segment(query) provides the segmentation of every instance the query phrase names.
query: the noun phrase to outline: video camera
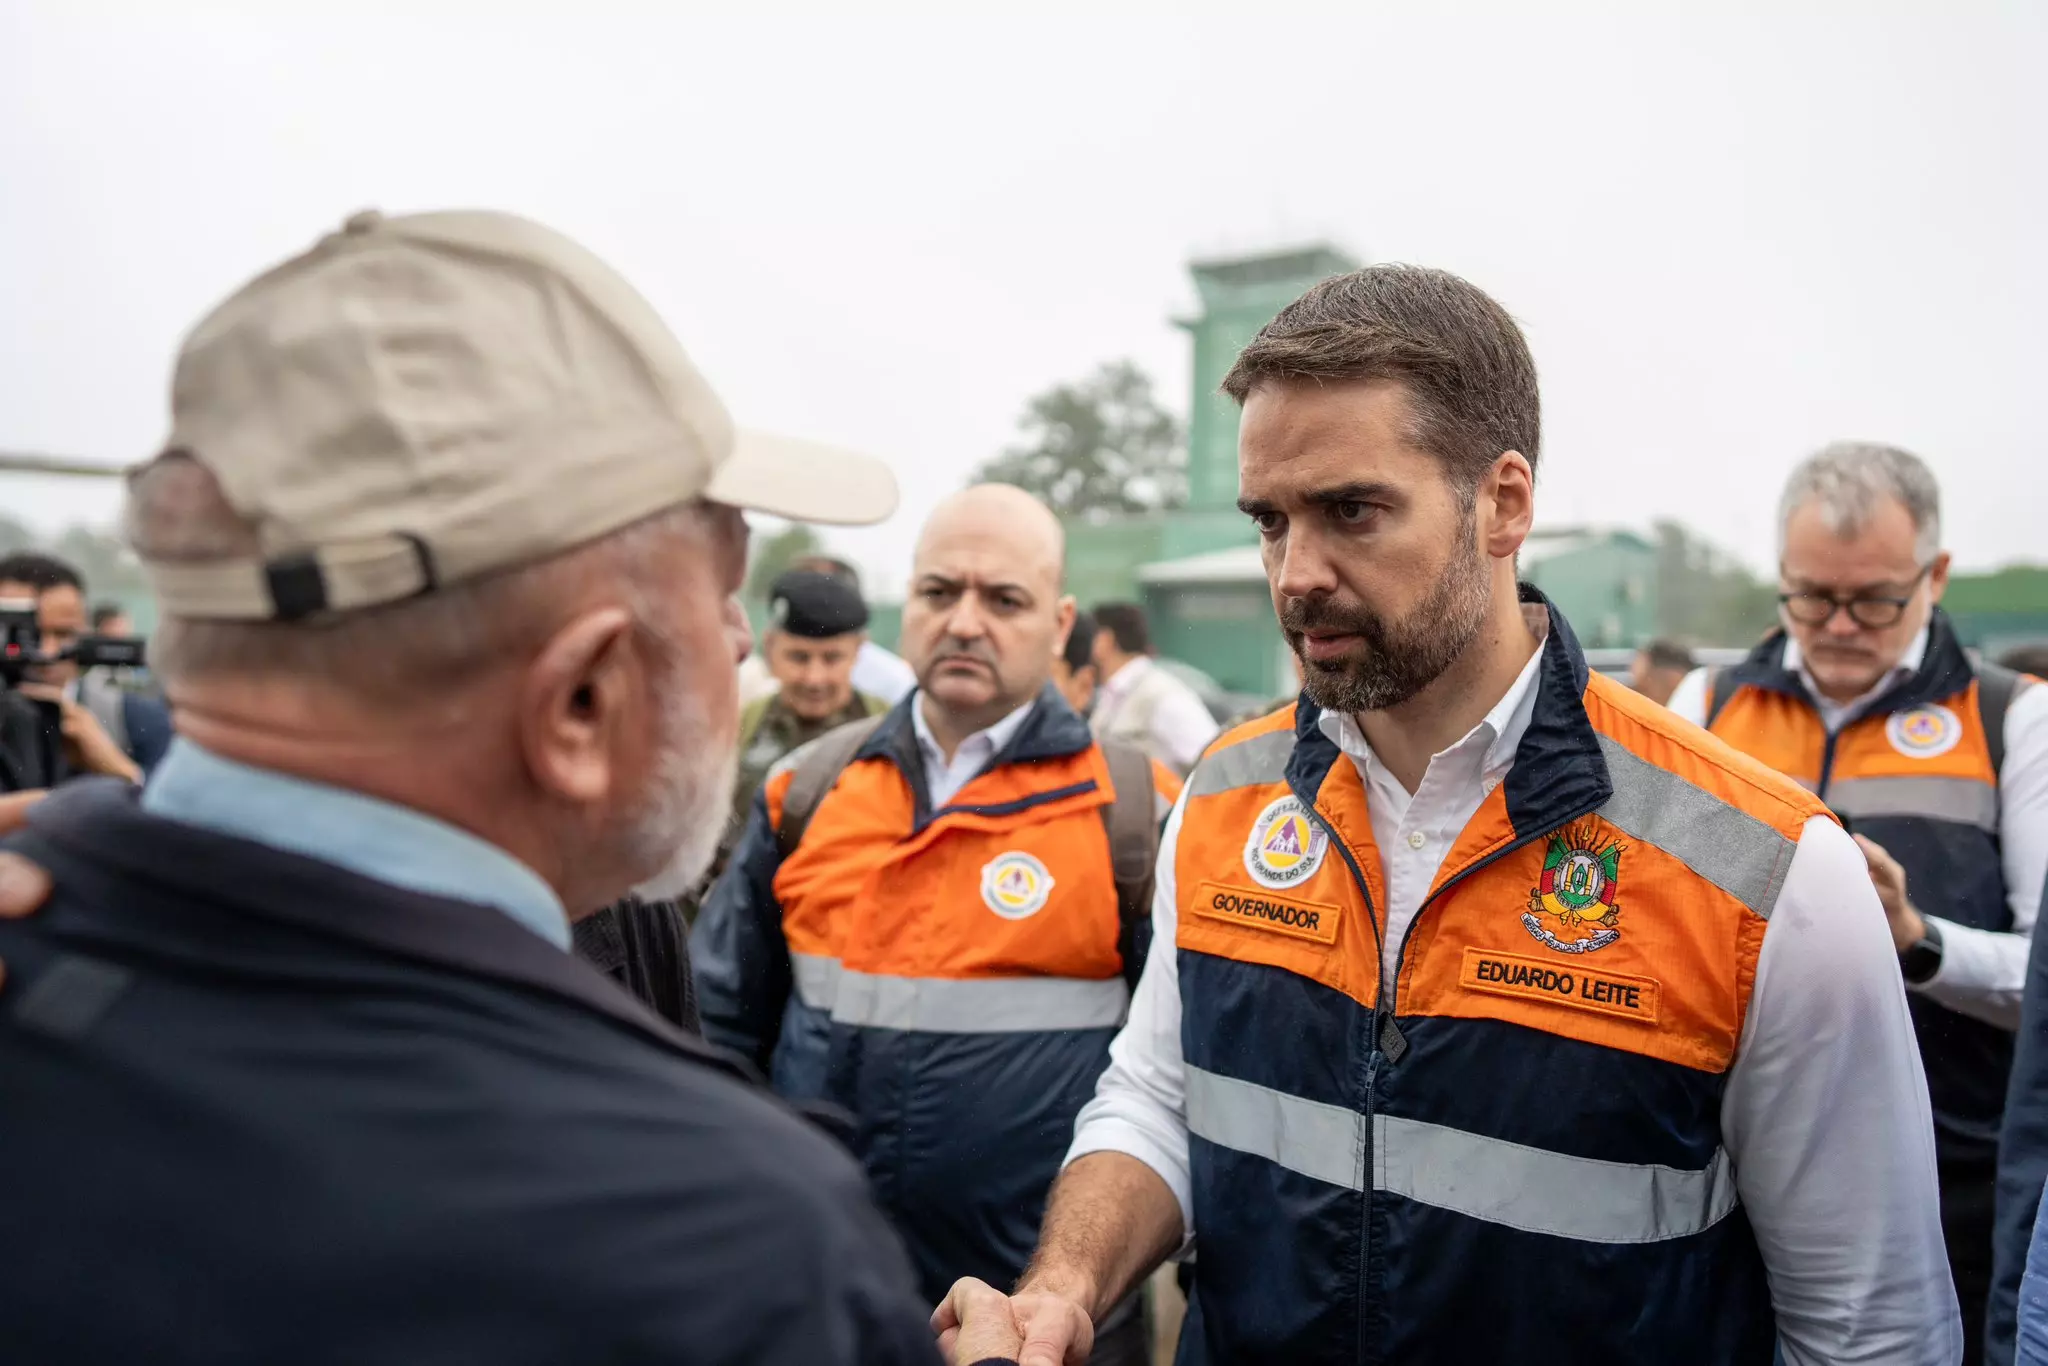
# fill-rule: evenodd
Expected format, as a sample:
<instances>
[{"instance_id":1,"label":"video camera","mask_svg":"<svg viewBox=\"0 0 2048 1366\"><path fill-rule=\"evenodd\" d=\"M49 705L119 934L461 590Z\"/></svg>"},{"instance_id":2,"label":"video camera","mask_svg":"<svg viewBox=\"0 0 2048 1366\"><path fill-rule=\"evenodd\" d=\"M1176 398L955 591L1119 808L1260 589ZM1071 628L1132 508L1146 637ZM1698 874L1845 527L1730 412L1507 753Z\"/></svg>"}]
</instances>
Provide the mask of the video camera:
<instances>
[{"instance_id":1,"label":"video camera","mask_svg":"<svg viewBox=\"0 0 2048 1366\"><path fill-rule=\"evenodd\" d=\"M36 603L29 598L0 599L0 688L12 689L22 682L29 668L67 661L74 662L82 669L101 667L141 667L145 659L144 641L89 635L80 637L65 650L44 654Z\"/></svg>"}]
</instances>

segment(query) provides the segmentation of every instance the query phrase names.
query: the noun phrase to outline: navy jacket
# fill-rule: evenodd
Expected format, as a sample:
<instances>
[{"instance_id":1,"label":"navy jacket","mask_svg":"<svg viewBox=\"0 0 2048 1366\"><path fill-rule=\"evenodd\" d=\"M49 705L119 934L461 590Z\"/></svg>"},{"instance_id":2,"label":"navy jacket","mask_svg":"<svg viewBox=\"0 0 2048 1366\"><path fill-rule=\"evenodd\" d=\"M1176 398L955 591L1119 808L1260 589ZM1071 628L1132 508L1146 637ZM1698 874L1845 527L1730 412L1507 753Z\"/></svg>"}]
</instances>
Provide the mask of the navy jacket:
<instances>
[{"instance_id":1,"label":"navy jacket","mask_svg":"<svg viewBox=\"0 0 2048 1366\"><path fill-rule=\"evenodd\" d=\"M1141 961L1123 934L1103 817L1114 788L1088 726L1049 688L1006 747L941 809L931 808L908 699L887 716L820 801L797 848L784 859L778 833L796 756L777 769L755 801L745 833L693 929L691 950L707 1038L771 1070L776 1091L795 1101L824 1101L854 1116L853 1148L865 1164L877 1199L904 1238L926 1297L936 1299L961 1275L1008 1287L1024 1272L1077 1112L1093 1093Z\"/></svg>"},{"instance_id":2,"label":"navy jacket","mask_svg":"<svg viewBox=\"0 0 2048 1366\"><path fill-rule=\"evenodd\" d=\"M28 1364L439 1363L936 1363L937 1357L903 1252L867 1198L858 1166L749 1080L744 1067L655 1018L598 973L490 908L401 891L331 866L149 816L117 785L93 781L53 795L15 846L54 872L58 890L43 914L0 926L7 977L0 1003L0 1357Z\"/></svg>"}]
</instances>

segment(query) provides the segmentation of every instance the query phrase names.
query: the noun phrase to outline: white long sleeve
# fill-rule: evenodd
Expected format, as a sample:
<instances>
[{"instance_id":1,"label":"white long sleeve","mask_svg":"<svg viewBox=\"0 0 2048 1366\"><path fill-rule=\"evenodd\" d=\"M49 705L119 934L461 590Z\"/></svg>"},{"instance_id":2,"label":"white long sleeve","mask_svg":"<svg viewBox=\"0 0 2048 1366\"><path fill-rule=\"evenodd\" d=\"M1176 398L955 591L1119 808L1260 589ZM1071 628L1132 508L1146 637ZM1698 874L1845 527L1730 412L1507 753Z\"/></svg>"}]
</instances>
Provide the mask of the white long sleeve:
<instances>
[{"instance_id":1,"label":"white long sleeve","mask_svg":"<svg viewBox=\"0 0 2048 1366\"><path fill-rule=\"evenodd\" d=\"M1892 942L1860 849L1833 821L1816 817L1805 828L1765 935L1743 1036L1723 1098L1723 1141L1734 1162L1739 1194L1765 1259L1788 1366L1860 1362L1931 1366L1958 1361L1963 1339L1943 1241L1928 1094Z\"/></svg>"}]
</instances>

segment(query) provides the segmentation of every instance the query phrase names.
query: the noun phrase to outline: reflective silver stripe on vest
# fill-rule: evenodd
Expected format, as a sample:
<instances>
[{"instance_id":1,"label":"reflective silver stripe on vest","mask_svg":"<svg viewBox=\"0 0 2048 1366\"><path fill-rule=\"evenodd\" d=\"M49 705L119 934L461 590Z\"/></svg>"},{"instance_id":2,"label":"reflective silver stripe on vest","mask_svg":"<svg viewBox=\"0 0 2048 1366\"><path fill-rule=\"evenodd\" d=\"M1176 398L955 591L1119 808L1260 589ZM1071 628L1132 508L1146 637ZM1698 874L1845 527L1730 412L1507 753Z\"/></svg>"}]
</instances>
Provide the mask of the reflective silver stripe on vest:
<instances>
[{"instance_id":1,"label":"reflective silver stripe on vest","mask_svg":"<svg viewBox=\"0 0 2048 1366\"><path fill-rule=\"evenodd\" d=\"M851 1026L968 1034L1006 1033L1119 1027L1128 1007L1129 988L1121 977L1099 980L1044 977L969 979L918 978L847 971L836 960L814 955L791 954L797 995L808 1008L829 1012L834 1022Z\"/></svg>"},{"instance_id":2,"label":"reflective silver stripe on vest","mask_svg":"<svg viewBox=\"0 0 2048 1366\"><path fill-rule=\"evenodd\" d=\"M1719 1148L1706 1168L1697 1171L1578 1158L1417 1121L1377 1115L1372 1124L1373 1189L1493 1224L1587 1242L1629 1244L1662 1241L1700 1233L1724 1219L1738 1204L1732 1163ZM1364 1190L1365 1124L1354 1112L1191 1067L1186 1069L1189 1132L1221 1146L1266 1158L1291 1171L1355 1191Z\"/></svg>"},{"instance_id":3,"label":"reflective silver stripe on vest","mask_svg":"<svg viewBox=\"0 0 2048 1366\"><path fill-rule=\"evenodd\" d=\"M807 1008L828 1012L832 1007L840 966L838 960L821 955L791 953L791 959L795 990L799 999Z\"/></svg>"},{"instance_id":4,"label":"reflective silver stripe on vest","mask_svg":"<svg viewBox=\"0 0 2048 1366\"><path fill-rule=\"evenodd\" d=\"M1190 1133L1222 1146L1268 1159L1289 1170L1353 1190L1362 1190L1365 1154L1363 1117L1349 1109L1300 1097L1188 1065L1185 1069L1187 1122Z\"/></svg>"},{"instance_id":5,"label":"reflective silver stripe on vest","mask_svg":"<svg viewBox=\"0 0 2048 1366\"><path fill-rule=\"evenodd\" d=\"M1623 832L1660 848L1761 916L1769 918L1797 845L1767 824L1676 775L1650 764L1603 734L1598 738L1613 785L1613 794L1597 814Z\"/></svg>"},{"instance_id":6,"label":"reflective silver stripe on vest","mask_svg":"<svg viewBox=\"0 0 2048 1366\"><path fill-rule=\"evenodd\" d=\"M1207 796L1243 787L1284 782L1287 765L1297 739L1293 730L1283 730L1260 735L1214 752L1195 768L1189 782L1189 797Z\"/></svg>"},{"instance_id":7,"label":"reflective silver stripe on vest","mask_svg":"<svg viewBox=\"0 0 2048 1366\"><path fill-rule=\"evenodd\" d=\"M1913 816L1930 817L1970 825L1995 834L1998 829L1998 796L1995 786L1972 778L1916 776L1912 777L1868 777L1836 780L1830 787L1829 804L1841 814L1851 817Z\"/></svg>"}]
</instances>

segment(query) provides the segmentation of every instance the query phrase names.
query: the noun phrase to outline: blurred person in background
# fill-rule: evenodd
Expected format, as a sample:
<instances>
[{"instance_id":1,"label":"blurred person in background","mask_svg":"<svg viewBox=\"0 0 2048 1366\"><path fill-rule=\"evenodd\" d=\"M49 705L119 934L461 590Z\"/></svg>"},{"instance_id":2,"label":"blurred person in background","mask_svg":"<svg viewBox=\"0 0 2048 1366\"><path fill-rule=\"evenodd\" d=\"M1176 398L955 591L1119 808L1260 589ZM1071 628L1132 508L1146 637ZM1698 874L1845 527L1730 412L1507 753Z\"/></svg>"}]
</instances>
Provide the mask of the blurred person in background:
<instances>
[{"instance_id":1,"label":"blurred person in background","mask_svg":"<svg viewBox=\"0 0 2048 1366\"><path fill-rule=\"evenodd\" d=\"M92 630L95 635L115 639L129 639L134 637L135 632L132 620L125 608L115 603L101 603L94 608L92 614Z\"/></svg>"},{"instance_id":2,"label":"blurred person in background","mask_svg":"<svg viewBox=\"0 0 2048 1366\"><path fill-rule=\"evenodd\" d=\"M1630 684L1636 691L1660 705L1666 705L1677 687L1696 666L1691 651L1675 641L1660 639L1650 642L1639 649L1631 661Z\"/></svg>"},{"instance_id":3,"label":"blurred person in background","mask_svg":"<svg viewBox=\"0 0 2048 1366\"><path fill-rule=\"evenodd\" d=\"M1096 630L1091 613L1077 610L1073 624L1060 654L1054 662L1053 681L1070 707L1085 718L1092 712L1098 685L1098 678L1093 661L1093 643Z\"/></svg>"},{"instance_id":4,"label":"blurred person in background","mask_svg":"<svg viewBox=\"0 0 2048 1366\"><path fill-rule=\"evenodd\" d=\"M811 569L791 569L771 587L769 619L760 651L779 687L742 710L739 735L740 765L733 806L740 817L774 764L791 751L841 725L887 711L890 704L857 690L853 677L868 621L868 608L851 582Z\"/></svg>"},{"instance_id":5,"label":"blurred person in background","mask_svg":"<svg viewBox=\"0 0 2048 1366\"><path fill-rule=\"evenodd\" d=\"M171 717L162 700L122 687L110 670L81 670L75 661L62 660L29 669L21 693L58 709L66 758L72 774L112 776L138 783L164 754L171 740ZM82 577L69 563L37 552L19 552L0 559L0 600L32 600L35 604L43 654L54 655L73 648L88 633L85 588Z\"/></svg>"},{"instance_id":6,"label":"blurred person in background","mask_svg":"<svg viewBox=\"0 0 2048 1366\"><path fill-rule=\"evenodd\" d=\"M1973 666L1940 604L1951 557L1942 547L1939 486L1924 462L1897 447L1843 441L1815 453L1792 470L1780 502L1780 628L1731 669L1695 671L1672 698L1672 710L1812 790L1851 826L1878 891L1913 1015L1933 1110L1948 1261L1964 1317L1966 1366L1987 1359L1987 1305L1994 1280L1994 1214L1999 1138L2033 932L2048 864L2048 691L1995 664ZM2007 1264L1990 1315L1990 1360L2009 1361L2018 1264Z\"/></svg>"},{"instance_id":7,"label":"blurred person in background","mask_svg":"<svg viewBox=\"0 0 2048 1366\"><path fill-rule=\"evenodd\" d=\"M2008 649L1999 655L1997 661L2004 668L2039 679L2048 679L2048 643L2033 643Z\"/></svg>"},{"instance_id":8,"label":"blurred person in background","mask_svg":"<svg viewBox=\"0 0 2048 1366\"><path fill-rule=\"evenodd\" d=\"M934 511L918 538L902 637L921 684L888 715L841 728L784 759L752 805L745 834L696 925L691 943L706 1037L769 1071L784 1096L825 1101L847 1110L877 1198L905 1237L927 1298L935 1304L962 1275L1007 1286L1025 1267L1046 1194L1078 1111L1098 1077L1147 950L1149 892L1158 828L1179 782L1135 747L1096 741L1050 680L1075 611L1062 589L1063 531L1047 508L1016 487L988 484L951 496ZM1137 1364L1147 1352L1139 1302L1127 1298L1107 1309L1096 1361Z\"/></svg>"},{"instance_id":9,"label":"blurred person in background","mask_svg":"<svg viewBox=\"0 0 2048 1366\"><path fill-rule=\"evenodd\" d=\"M901 702L917 685L916 672L904 659L869 638L863 637L851 677L854 688L891 706ZM807 556L794 561L793 568L824 574L841 580L858 596L863 592L859 571L849 561L827 556Z\"/></svg>"},{"instance_id":10,"label":"blurred person in background","mask_svg":"<svg viewBox=\"0 0 2048 1366\"><path fill-rule=\"evenodd\" d=\"M928 1319L899 1248L840 1149L751 1083L743 1066L657 1019L568 952L572 922L673 863L700 870L714 848L732 779L747 506L784 516L877 521L895 505L894 483L878 465L736 435L729 416L651 309L609 269L565 238L505 214L352 217L311 251L263 274L197 326L179 354L166 450L130 475L128 533L164 609L155 659L183 731L146 790L82 783L37 804L10 857L0 889L54 882L47 915L0 925L10 1004L0 1020L8 1109L0 1134L8 1354L40 1363L352 1361L930 1363Z\"/></svg>"},{"instance_id":11,"label":"blurred person in background","mask_svg":"<svg viewBox=\"0 0 2048 1366\"><path fill-rule=\"evenodd\" d=\"M857 653L852 678L854 689L893 707L915 686L915 674L902 659L870 638L864 638ZM740 700L743 708L773 693L779 685L766 659L758 653L743 663L740 670ZM862 592L860 573L849 562L833 557L812 554L794 561L790 568L822 574L843 581L858 597Z\"/></svg>"},{"instance_id":12,"label":"blurred person in background","mask_svg":"<svg viewBox=\"0 0 2048 1366\"><path fill-rule=\"evenodd\" d=\"M1192 687L1154 664L1148 623L1143 608L1131 603L1104 603L1094 609L1096 629L1092 654L1099 682L1091 726L1097 736L1133 743L1178 774L1185 774L1221 728Z\"/></svg>"}]
</instances>

